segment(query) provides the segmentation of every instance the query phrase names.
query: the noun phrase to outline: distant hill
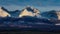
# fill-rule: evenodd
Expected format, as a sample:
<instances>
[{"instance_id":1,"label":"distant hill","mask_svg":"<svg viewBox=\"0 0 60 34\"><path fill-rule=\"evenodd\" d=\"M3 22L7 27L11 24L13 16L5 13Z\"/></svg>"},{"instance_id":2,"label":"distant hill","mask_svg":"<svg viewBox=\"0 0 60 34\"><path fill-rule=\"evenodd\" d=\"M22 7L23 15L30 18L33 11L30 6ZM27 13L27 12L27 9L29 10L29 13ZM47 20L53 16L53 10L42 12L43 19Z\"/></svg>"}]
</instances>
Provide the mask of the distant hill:
<instances>
[{"instance_id":1,"label":"distant hill","mask_svg":"<svg viewBox=\"0 0 60 34\"><path fill-rule=\"evenodd\" d=\"M57 19L58 18L57 14L55 10L50 10L52 11L48 11L41 13L41 16L46 17L50 19Z\"/></svg>"}]
</instances>

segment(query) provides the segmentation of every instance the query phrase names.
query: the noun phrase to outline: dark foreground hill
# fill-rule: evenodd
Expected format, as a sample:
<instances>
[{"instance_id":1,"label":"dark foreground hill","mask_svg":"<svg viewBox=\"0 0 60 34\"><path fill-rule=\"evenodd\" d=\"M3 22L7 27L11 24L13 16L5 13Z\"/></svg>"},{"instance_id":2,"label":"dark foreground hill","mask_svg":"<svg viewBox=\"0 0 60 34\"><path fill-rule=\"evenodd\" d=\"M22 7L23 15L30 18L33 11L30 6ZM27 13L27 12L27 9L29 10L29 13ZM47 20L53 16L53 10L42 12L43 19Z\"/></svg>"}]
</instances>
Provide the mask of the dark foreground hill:
<instances>
[{"instance_id":1,"label":"dark foreground hill","mask_svg":"<svg viewBox=\"0 0 60 34\"><path fill-rule=\"evenodd\" d=\"M60 30L60 26L56 26L55 24L60 22L60 21L56 20L51 20L44 18L39 18L33 17L27 16L29 17L16 18L8 17L4 18L0 18L0 29L1 31L6 30L20 30L18 31L22 30L20 31L27 30L33 30L36 31L34 30L43 31L51 31Z\"/></svg>"},{"instance_id":2,"label":"dark foreground hill","mask_svg":"<svg viewBox=\"0 0 60 34\"><path fill-rule=\"evenodd\" d=\"M28 16L28 17L16 18L8 17L4 18L0 18L0 22L17 22L21 23L23 21L25 23L50 23L50 24L54 23L49 20L45 18L40 18L32 17Z\"/></svg>"}]
</instances>

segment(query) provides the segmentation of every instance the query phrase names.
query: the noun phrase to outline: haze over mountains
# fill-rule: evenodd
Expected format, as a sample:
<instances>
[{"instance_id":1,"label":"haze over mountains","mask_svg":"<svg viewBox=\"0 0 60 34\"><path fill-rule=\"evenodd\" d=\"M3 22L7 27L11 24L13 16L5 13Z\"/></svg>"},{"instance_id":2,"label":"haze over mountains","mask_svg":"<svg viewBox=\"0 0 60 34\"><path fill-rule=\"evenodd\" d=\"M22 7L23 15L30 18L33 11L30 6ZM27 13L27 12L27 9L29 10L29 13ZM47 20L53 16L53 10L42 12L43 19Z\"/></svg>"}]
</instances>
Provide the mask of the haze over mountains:
<instances>
[{"instance_id":1,"label":"haze over mountains","mask_svg":"<svg viewBox=\"0 0 60 34\"><path fill-rule=\"evenodd\" d=\"M37 17L39 16L40 18L40 16L45 17L51 19L56 19L60 20L60 11L56 11L54 10L48 11L41 13L42 12L37 9L32 7L27 7L21 10L9 11L3 7L0 7L0 17L21 17L26 16Z\"/></svg>"}]
</instances>

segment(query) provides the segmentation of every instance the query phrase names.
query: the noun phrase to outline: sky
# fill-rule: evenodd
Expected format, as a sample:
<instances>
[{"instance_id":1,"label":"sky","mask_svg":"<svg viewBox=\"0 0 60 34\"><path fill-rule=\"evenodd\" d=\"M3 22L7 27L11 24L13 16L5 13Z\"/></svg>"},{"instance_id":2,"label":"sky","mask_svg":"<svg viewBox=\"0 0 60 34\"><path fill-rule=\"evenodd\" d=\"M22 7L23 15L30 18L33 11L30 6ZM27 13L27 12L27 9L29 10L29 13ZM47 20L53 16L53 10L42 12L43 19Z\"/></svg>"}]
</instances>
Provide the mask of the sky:
<instances>
[{"instance_id":1,"label":"sky","mask_svg":"<svg viewBox=\"0 0 60 34\"><path fill-rule=\"evenodd\" d=\"M27 6L29 6L39 9L41 11L47 11L54 10L58 10L59 12L60 8L60 0L0 0L0 6L2 6L6 8L7 10L12 11L17 10L21 10Z\"/></svg>"}]
</instances>

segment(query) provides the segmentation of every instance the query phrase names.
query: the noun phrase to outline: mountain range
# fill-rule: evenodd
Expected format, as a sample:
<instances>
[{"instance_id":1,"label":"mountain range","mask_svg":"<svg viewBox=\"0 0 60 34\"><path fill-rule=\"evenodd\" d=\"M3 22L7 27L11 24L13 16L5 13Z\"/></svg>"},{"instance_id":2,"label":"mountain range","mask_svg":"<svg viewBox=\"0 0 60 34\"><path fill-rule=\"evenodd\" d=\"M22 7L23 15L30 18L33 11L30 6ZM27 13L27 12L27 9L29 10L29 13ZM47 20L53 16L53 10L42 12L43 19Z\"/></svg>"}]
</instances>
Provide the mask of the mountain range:
<instances>
[{"instance_id":1,"label":"mountain range","mask_svg":"<svg viewBox=\"0 0 60 34\"><path fill-rule=\"evenodd\" d=\"M41 13L38 9L31 7L27 7L21 10L9 11L3 7L0 7L0 17L20 17L27 16L36 17L40 16L38 17L45 17L51 19L56 19L60 20L60 11L56 11L54 10L48 11Z\"/></svg>"},{"instance_id":2,"label":"mountain range","mask_svg":"<svg viewBox=\"0 0 60 34\"><path fill-rule=\"evenodd\" d=\"M23 16L32 16L32 17L35 17L36 16L39 15L39 10L35 8L32 8L32 7L26 7L25 9L22 10L9 11L3 7L0 8L0 10L2 10L2 11L0 11L0 15L2 15L2 16L0 16L1 18L2 16L7 17L7 15L8 15L8 17L23 17ZM3 15L3 13L1 13L1 12L3 12L4 9L4 15ZM11 16L9 16L9 15L11 15ZM3 16L6 15L6 16ZM7 14L7 13L9 13ZM10 14L8 15L8 14ZM6 13L6 14L5 14Z\"/></svg>"}]
</instances>

